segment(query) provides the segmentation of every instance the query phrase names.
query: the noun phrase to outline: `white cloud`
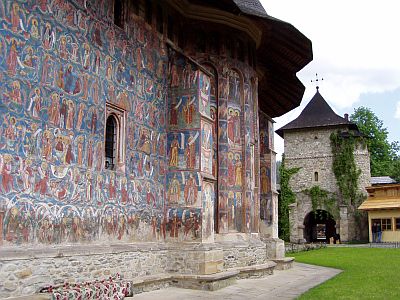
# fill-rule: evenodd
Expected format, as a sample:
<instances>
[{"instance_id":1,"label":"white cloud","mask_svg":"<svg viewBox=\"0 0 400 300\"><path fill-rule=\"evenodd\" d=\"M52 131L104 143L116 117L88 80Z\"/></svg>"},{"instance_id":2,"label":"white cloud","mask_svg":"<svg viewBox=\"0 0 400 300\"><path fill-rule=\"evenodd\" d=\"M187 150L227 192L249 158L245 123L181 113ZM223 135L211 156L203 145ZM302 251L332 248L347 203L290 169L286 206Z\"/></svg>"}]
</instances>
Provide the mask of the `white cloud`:
<instances>
[{"instance_id":1,"label":"white cloud","mask_svg":"<svg viewBox=\"0 0 400 300\"><path fill-rule=\"evenodd\" d=\"M362 104L360 96L371 93L380 94L400 88L400 60L398 56L400 52L400 39L396 38L400 24L400 19L398 15L400 4L397 0L386 0L382 2L374 0L341 0L331 1L309 0L305 1L291 0L261 0L268 14L292 24L313 42L313 61L297 74L299 78L306 87L301 108L310 100L315 93L315 85L309 81L315 78L315 72L325 80L320 83L320 92L335 111L352 113L351 109L356 105ZM279 128L294 119L303 109L299 109L276 119L275 128ZM283 152L283 140L276 136L276 150L278 154ZM400 119L400 104L397 104L396 118Z\"/></svg>"},{"instance_id":2,"label":"white cloud","mask_svg":"<svg viewBox=\"0 0 400 300\"><path fill-rule=\"evenodd\" d=\"M299 72L298 76L306 87L305 99L309 100L315 92L315 86L310 82L316 72L325 79L321 84L321 93L328 102L338 109L344 109L351 106L360 100L360 95L364 93L377 93L395 89L400 86L400 61L397 56L400 51L400 39L396 39L397 31L400 26L400 19L398 15L400 4L397 0L385 0L383 5L380 1L370 0L344 0L330 1L310 0L306 1L286 0L260 0L269 14L292 24L303 33L312 41L314 58L312 62Z\"/></svg>"}]
</instances>

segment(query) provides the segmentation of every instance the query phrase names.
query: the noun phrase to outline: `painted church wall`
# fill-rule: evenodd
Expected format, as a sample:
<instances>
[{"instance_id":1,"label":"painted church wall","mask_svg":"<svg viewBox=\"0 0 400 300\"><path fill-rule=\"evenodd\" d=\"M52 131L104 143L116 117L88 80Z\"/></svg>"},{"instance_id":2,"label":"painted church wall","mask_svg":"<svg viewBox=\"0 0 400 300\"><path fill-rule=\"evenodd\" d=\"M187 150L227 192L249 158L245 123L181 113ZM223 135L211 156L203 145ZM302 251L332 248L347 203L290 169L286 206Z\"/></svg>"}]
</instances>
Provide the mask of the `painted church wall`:
<instances>
[{"instance_id":1,"label":"painted church wall","mask_svg":"<svg viewBox=\"0 0 400 300\"><path fill-rule=\"evenodd\" d=\"M217 231L221 233L258 231L259 200L256 192L258 171L254 167L258 161L257 123L258 115L255 111L257 96L251 82L254 72L246 63L228 57L223 45L218 55L207 58L215 67L214 77L202 72L197 65L184 58L172 57L158 33L140 18L131 15L123 30L113 25L112 5L104 0L55 2L2 1L0 5L1 20L0 39L1 50L0 67L2 72L0 108L0 127L1 189L0 212L3 222L3 244L92 242L170 240L198 240L211 224L200 225L210 218L202 218L202 211L209 207L210 199L203 194L204 176L219 179L212 189L218 195L211 198L219 204L215 212ZM104 168L104 149L105 119L109 105L124 112L126 127L123 151L124 159L114 172ZM202 54L195 54L196 59L202 60ZM176 180L180 183L178 190Z\"/></svg>"},{"instance_id":2,"label":"painted church wall","mask_svg":"<svg viewBox=\"0 0 400 300\"><path fill-rule=\"evenodd\" d=\"M260 152L260 218L267 227L268 232L276 222L274 214L277 206L274 202L273 191L276 190L274 181L275 175L275 155L273 151L273 124L268 116L260 112L259 117Z\"/></svg>"},{"instance_id":3,"label":"painted church wall","mask_svg":"<svg viewBox=\"0 0 400 300\"><path fill-rule=\"evenodd\" d=\"M210 117L210 78L194 63L173 49L169 49L169 63L170 77L168 99L169 104L168 145L169 171L167 177L167 209L177 208L185 210L196 208L196 218L201 221L196 225L201 234L194 237L204 241L213 241L214 231L213 227L214 219L213 214L215 197L213 184L204 180L207 174L212 177L213 164L212 143L212 123Z\"/></svg>"},{"instance_id":4,"label":"painted church wall","mask_svg":"<svg viewBox=\"0 0 400 300\"><path fill-rule=\"evenodd\" d=\"M52 2L1 1L0 8L2 16L0 33L1 55L0 67L2 72L0 105L1 131L0 144L1 188L0 213L2 217L2 235L3 245L30 243L41 243L45 244L79 242L155 240L175 235L174 214L182 216L183 212L164 212L164 201L167 163L166 159L167 147L166 117L167 57L165 46L155 33L139 19L133 21L133 38L129 39L124 32L102 20L94 18L89 7L100 7L99 12L110 19L110 5L94 1L87 2L89 10L83 10L83 1L61 3L56 1ZM126 127L125 164L119 171L104 170L104 139L106 102L118 107L126 113Z\"/></svg>"}]
</instances>

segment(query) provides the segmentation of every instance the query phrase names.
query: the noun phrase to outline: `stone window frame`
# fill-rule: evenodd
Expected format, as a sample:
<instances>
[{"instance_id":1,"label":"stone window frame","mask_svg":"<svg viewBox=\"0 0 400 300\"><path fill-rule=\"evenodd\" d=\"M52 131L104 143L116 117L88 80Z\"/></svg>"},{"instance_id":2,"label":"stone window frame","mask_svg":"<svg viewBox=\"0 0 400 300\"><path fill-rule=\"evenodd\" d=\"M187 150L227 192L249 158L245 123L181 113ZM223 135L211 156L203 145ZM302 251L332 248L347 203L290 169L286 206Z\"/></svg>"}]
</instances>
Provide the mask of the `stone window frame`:
<instances>
[{"instance_id":1,"label":"stone window frame","mask_svg":"<svg viewBox=\"0 0 400 300\"><path fill-rule=\"evenodd\" d=\"M111 116L113 116L116 122L116 131L115 136L116 134L115 149L115 158L116 163L113 168L107 168L105 159L104 165L104 169L114 171L125 171L125 160L126 152L125 148L126 142L126 125L127 115L126 110L113 104L106 102L105 119L105 124L107 123L107 119ZM104 144L105 146L106 132L106 125L104 128ZM104 149L104 158L106 153Z\"/></svg>"}]
</instances>

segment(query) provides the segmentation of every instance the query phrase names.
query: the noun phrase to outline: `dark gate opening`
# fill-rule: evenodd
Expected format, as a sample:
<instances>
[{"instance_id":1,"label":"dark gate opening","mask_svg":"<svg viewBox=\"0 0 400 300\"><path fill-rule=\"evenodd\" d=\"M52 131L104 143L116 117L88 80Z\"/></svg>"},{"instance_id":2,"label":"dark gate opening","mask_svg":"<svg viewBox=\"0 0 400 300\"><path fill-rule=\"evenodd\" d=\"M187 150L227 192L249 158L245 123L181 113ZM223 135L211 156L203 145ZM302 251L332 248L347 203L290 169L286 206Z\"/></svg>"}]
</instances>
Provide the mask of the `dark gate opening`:
<instances>
[{"instance_id":1,"label":"dark gate opening","mask_svg":"<svg viewBox=\"0 0 400 300\"><path fill-rule=\"evenodd\" d=\"M304 237L307 242L324 242L329 243L330 238L333 237L335 242L338 237L336 233L336 223L334 219L330 213L324 210L318 210L310 212L305 218L304 221Z\"/></svg>"}]
</instances>

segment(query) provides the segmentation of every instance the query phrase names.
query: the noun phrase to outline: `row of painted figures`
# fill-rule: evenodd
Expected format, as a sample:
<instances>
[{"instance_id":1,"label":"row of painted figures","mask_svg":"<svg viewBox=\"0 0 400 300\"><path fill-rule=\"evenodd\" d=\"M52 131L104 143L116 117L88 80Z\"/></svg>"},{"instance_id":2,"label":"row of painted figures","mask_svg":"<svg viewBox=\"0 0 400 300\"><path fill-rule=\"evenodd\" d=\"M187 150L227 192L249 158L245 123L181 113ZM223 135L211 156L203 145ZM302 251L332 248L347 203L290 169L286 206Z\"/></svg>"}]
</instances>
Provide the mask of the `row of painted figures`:
<instances>
[{"instance_id":1,"label":"row of painted figures","mask_svg":"<svg viewBox=\"0 0 400 300\"><path fill-rule=\"evenodd\" d=\"M102 209L80 208L70 205L65 207L49 206L43 203L20 202L17 206L12 206L5 210L0 210L0 227L4 243L16 244L37 242L47 244L71 242L91 242L101 240L145 241L170 239L175 240L193 240L201 237L201 218L198 211L171 209L164 214L160 213L152 215L142 215L132 210L126 211L116 207L106 207Z\"/></svg>"}]
</instances>

